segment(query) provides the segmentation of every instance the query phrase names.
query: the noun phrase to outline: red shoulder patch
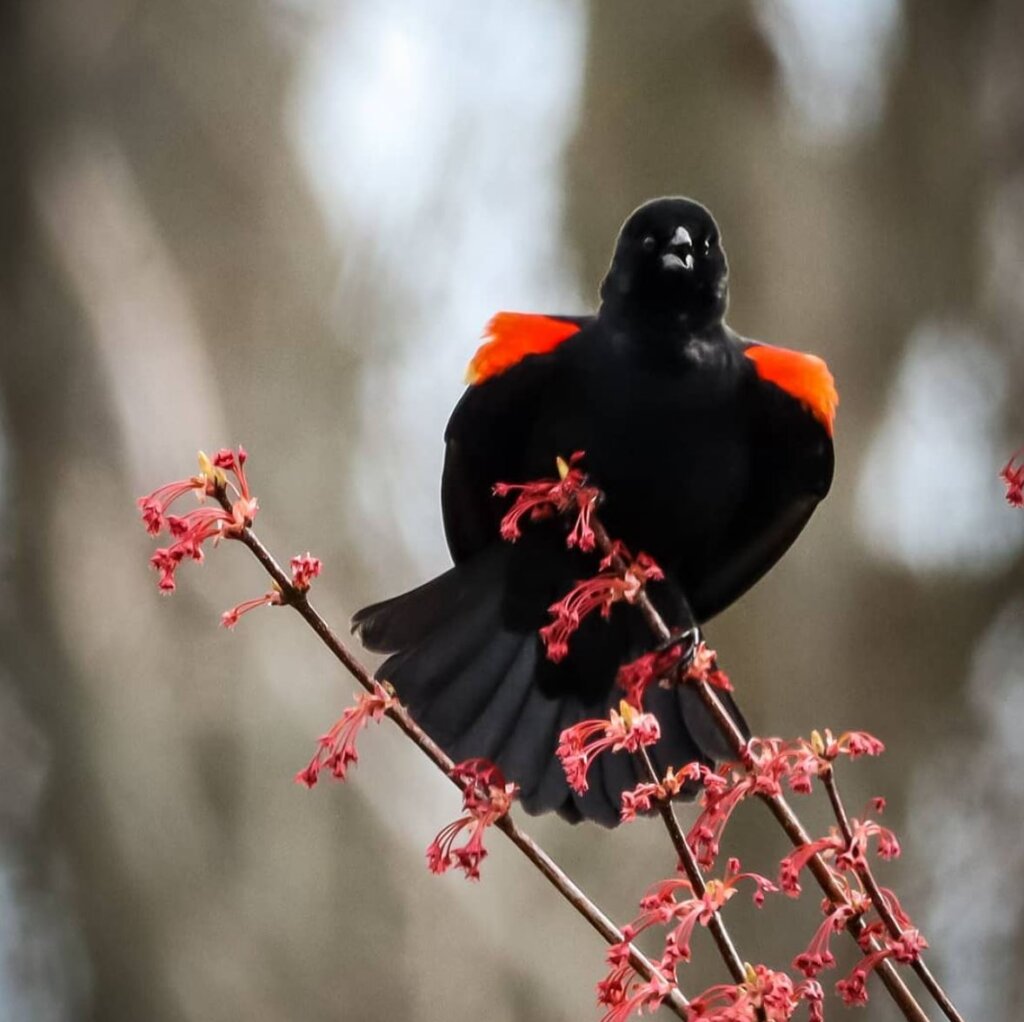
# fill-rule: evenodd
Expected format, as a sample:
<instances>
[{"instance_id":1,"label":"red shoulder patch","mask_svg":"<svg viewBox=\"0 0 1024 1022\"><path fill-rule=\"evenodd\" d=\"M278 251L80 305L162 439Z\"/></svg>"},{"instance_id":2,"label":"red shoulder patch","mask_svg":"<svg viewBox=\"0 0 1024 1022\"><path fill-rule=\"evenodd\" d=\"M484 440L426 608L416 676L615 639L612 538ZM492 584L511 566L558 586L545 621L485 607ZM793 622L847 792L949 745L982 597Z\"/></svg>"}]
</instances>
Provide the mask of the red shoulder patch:
<instances>
[{"instance_id":1,"label":"red shoulder patch","mask_svg":"<svg viewBox=\"0 0 1024 1022\"><path fill-rule=\"evenodd\" d=\"M484 341L471 360L466 373L466 382L475 385L500 374L529 355L548 353L581 329L578 324L544 315L512 312L499 312L490 319L483 332Z\"/></svg>"},{"instance_id":2,"label":"red shoulder patch","mask_svg":"<svg viewBox=\"0 0 1024 1022\"><path fill-rule=\"evenodd\" d=\"M832 436L835 415L839 400L833 377L824 360L816 356L762 344L752 344L743 352L754 364L759 377L778 386L806 406Z\"/></svg>"}]
</instances>

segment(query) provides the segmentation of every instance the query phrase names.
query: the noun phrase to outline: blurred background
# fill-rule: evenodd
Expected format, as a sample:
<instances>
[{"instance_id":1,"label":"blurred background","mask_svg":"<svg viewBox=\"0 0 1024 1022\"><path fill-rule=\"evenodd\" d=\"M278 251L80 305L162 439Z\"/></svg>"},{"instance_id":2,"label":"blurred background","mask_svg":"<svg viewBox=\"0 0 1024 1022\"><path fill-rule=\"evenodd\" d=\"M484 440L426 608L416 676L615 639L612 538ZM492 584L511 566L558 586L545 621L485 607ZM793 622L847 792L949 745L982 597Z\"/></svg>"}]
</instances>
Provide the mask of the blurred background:
<instances>
[{"instance_id":1,"label":"blurred background","mask_svg":"<svg viewBox=\"0 0 1024 1022\"><path fill-rule=\"evenodd\" d=\"M826 356L841 389L836 487L789 556L758 588L708 628L757 731L776 735L864 727L888 743L887 756L843 771L851 808L885 792L906 855L881 871L933 944L932 963L969 1016L1011 1019L1024 996L1024 744L1024 517L1004 504L997 471L1024 439L1024 6L1015 0L648 0L643 4L562 0L376 0L9 0L0 7L0 557L0 1018L14 1022L277 1019L596 1020L593 986L604 970L602 943L496 835L479 885L426 873L424 847L459 808L451 787L388 726L366 733L352 781L307 792L291 782L354 688L293 614L264 610L227 634L218 613L267 586L254 560L231 544L183 571L177 595L160 599L133 498L194 470L195 450L245 443L265 541L282 557L310 549L326 563L316 600L333 621L446 567L437 499L443 428L483 323L494 310L589 311L619 223L644 198L683 192L708 203L721 223L732 266L731 324L742 333ZM527 826L615 917L628 919L645 886L672 870L670 847L654 821L612 833L541 818ZM804 945L818 918L813 893L798 902L729 910L744 957L782 966ZM786 846L758 805L742 811L730 839L748 867L771 870ZM692 991L724 978L714 956L700 955L685 982ZM895 1017L874 985L870 1019Z\"/></svg>"}]
</instances>

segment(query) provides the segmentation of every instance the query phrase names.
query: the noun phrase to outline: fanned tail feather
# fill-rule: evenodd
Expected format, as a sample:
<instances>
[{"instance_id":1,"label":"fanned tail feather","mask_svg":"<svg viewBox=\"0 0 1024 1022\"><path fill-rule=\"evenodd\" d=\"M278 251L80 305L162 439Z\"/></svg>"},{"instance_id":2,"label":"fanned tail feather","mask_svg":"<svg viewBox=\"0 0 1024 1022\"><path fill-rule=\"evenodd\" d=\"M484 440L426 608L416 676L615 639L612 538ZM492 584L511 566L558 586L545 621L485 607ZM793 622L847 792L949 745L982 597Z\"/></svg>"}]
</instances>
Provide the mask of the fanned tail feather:
<instances>
[{"instance_id":1,"label":"fanned tail feather","mask_svg":"<svg viewBox=\"0 0 1024 1022\"><path fill-rule=\"evenodd\" d=\"M597 697L586 698L574 691L551 693L551 669L536 631L511 629L503 618L504 583L511 548L502 544L485 551L410 592L366 608L353 617L353 629L368 649L391 654L374 673L391 683L415 719L455 761L481 756L494 761L519 785L522 805L532 815L553 810L569 820L591 819L610 827L619 821L621 793L641 781L634 759L626 754L607 752L591 768L588 791L581 795L570 790L555 751L561 731L586 718L606 717L623 694L614 684ZM650 751L658 771L726 754L713 723L690 690L650 688L645 704L659 719L663 737ZM613 666L635 655L623 642L635 645L637 629L609 629L607 655Z\"/></svg>"}]
</instances>

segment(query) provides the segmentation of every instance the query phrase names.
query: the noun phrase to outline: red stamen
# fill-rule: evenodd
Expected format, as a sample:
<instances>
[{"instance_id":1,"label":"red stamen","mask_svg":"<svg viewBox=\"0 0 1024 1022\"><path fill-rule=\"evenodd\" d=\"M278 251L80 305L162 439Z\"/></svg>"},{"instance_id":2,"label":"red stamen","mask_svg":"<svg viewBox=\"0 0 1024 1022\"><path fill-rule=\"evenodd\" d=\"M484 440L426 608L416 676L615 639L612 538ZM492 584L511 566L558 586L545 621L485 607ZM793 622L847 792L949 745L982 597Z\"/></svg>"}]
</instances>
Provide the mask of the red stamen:
<instances>
[{"instance_id":1,"label":"red stamen","mask_svg":"<svg viewBox=\"0 0 1024 1022\"><path fill-rule=\"evenodd\" d=\"M453 770L453 777L464 786L463 807L465 814L442 829L428 848L426 853L429 869L438 875L453 867L460 868L469 880L478 880L480 876L480 865L488 853L482 842L486 829L507 814L518 791L517 785L506 781L500 769L494 764L482 758L476 758L459 763ZM456 847L455 842L465 831L469 832L463 845Z\"/></svg>"},{"instance_id":2,"label":"red stamen","mask_svg":"<svg viewBox=\"0 0 1024 1022\"><path fill-rule=\"evenodd\" d=\"M342 781L346 779L348 767L359 760L355 742L359 732L371 721L379 722L387 710L396 704L396 699L377 681L373 693L360 693L356 698L355 706L348 707L332 728L318 740L318 748L306 768L298 773L294 779L310 789L316 784L321 770L329 769L335 778Z\"/></svg>"}]
</instances>

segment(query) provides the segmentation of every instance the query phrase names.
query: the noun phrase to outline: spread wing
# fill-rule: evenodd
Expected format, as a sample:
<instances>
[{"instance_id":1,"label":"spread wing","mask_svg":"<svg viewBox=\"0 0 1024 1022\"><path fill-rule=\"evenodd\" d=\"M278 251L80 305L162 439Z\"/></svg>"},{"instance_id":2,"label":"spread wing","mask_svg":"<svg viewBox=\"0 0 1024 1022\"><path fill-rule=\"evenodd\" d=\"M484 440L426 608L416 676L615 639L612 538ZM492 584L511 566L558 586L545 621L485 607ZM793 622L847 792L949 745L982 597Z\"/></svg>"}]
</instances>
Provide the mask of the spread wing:
<instances>
[{"instance_id":1,"label":"spread wing","mask_svg":"<svg viewBox=\"0 0 1024 1022\"><path fill-rule=\"evenodd\" d=\"M485 340L471 362L466 376L470 385L451 415L445 434L446 450L441 489L443 521L448 546L455 563L465 560L496 540L503 506L490 492L497 481L523 481L524 460L542 404L557 386L559 346L591 322L592 317L561 317L502 312L493 317L485 330Z\"/></svg>"}]
</instances>

